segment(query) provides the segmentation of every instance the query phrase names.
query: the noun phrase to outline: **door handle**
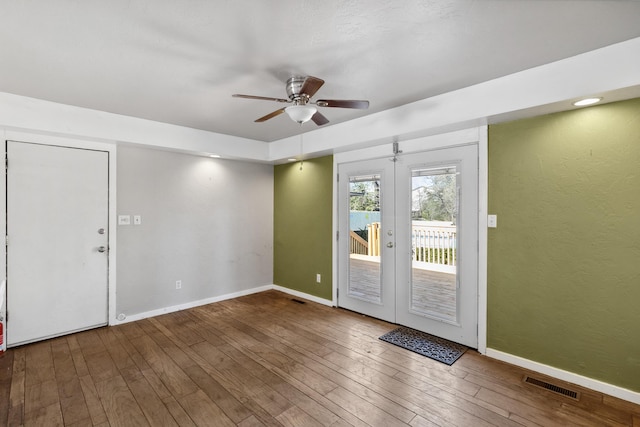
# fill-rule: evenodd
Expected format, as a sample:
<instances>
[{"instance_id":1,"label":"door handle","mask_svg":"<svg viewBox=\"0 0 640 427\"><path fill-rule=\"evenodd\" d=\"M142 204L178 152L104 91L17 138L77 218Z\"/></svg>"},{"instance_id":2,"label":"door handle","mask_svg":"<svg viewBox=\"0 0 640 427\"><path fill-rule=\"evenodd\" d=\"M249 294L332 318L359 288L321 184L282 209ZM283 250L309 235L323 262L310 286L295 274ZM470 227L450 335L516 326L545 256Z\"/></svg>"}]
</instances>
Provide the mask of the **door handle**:
<instances>
[{"instance_id":1,"label":"door handle","mask_svg":"<svg viewBox=\"0 0 640 427\"><path fill-rule=\"evenodd\" d=\"M106 247L105 246L101 246L97 248L97 251L101 253L104 253L106 251Z\"/></svg>"},{"instance_id":2,"label":"door handle","mask_svg":"<svg viewBox=\"0 0 640 427\"><path fill-rule=\"evenodd\" d=\"M394 243L392 242L390 242L385 245L389 248L393 248L394 247Z\"/></svg>"}]
</instances>

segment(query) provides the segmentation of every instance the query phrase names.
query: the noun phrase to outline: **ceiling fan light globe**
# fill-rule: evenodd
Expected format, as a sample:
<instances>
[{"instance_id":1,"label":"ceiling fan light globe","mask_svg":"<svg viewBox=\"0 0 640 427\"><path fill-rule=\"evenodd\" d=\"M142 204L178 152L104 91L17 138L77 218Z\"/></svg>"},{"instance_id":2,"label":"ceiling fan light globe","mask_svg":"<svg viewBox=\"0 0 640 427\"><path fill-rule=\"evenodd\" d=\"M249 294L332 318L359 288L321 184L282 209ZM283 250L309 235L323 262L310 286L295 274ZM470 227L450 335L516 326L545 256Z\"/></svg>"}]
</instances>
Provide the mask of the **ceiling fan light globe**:
<instances>
[{"instance_id":1,"label":"ceiling fan light globe","mask_svg":"<svg viewBox=\"0 0 640 427\"><path fill-rule=\"evenodd\" d=\"M285 111L293 121L302 124L310 120L313 115L317 112L317 107L310 105L294 105L286 108L285 107Z\"/></svg>"}]
</instances>

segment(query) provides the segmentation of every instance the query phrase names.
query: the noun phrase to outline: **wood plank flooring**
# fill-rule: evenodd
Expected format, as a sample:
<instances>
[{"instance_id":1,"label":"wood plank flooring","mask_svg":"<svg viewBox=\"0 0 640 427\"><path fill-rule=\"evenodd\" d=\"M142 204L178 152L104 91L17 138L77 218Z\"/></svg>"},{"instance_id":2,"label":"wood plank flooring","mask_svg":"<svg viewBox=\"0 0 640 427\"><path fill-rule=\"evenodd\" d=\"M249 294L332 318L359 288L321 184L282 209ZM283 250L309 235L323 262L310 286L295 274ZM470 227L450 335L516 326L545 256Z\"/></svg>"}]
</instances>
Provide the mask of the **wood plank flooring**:
<instances>
[{"instance_id":1,"label":"wood plank flooring","mask_svg":"<svg viewBox=\"0 0 640 427\"><path fill-rule=\"evenodd\" d=\"M270 291L122 325L102 328L11 349L0 358L0 425L15 426L426 426L534 426L577 425L640 426L640 406L554 380L558 384L581 392L579 401L523 383L524 370L482 356L470 349L451 367L377 340L396 326L361 315L308 302L301 304L282 293Z\"/></svg>"}]
</instances>

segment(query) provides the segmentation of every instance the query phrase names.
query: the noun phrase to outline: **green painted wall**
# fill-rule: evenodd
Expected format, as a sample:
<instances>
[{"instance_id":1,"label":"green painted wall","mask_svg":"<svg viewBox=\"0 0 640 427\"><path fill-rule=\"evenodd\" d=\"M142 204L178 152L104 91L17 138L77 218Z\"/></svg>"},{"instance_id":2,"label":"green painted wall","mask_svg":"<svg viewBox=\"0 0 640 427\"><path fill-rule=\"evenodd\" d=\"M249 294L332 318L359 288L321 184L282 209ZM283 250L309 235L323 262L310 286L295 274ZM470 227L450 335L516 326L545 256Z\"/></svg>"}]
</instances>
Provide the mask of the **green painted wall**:
<instances>
[{"instance_id":1,"label":"green painted wall","mask_svg":"<svg viewBox=\"0 0 640 427\"><path fill-rule=\"evenodd\" d=\"M489 229L488 248L488 347L636 391L640 391L640 99L636 99L491 126L489 130L489 212L498 215L498 229Z\"/></svg>"},{"instance_id":2,"label":"green painted wall","mask_svg":"<svg viewBox=\"0 0 640 427\"><path fill-rule=\"evenodd\" d=\"M275 166L274 173L274 283L278 285L326 299L332 300L332 228L333 156L305 160L301 171L299 162ZM316 284L316 274L321 274L322 279L320 284Z\"/></svg>"}]
</instances>

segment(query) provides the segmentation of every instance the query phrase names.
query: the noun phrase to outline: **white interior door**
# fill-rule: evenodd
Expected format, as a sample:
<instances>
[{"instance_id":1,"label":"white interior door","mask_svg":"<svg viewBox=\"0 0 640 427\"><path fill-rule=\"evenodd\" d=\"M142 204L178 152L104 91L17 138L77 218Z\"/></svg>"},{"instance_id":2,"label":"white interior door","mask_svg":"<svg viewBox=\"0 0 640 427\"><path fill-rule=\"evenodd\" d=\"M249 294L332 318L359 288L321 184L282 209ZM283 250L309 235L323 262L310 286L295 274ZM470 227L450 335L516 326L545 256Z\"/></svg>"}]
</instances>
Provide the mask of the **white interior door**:
<instances>
[{"instance_id":1,"label":"white interior door","mask_svg":"<svg viewBox=\"0 0 640 427\"><path fill-rule=\"evenodd\" d=\"M478 153L476 145L463 146L401 155L394 161L388 158L339 164L338 199L339 234L338 245L338 306L406 326L473 347L477 347L478 261Z\"/></svg>"},{"instance_id":2,"label":"white interior door","mask_svg":"<svg viewBox=\"0 0 640 427\"><path fill-rule=\"evenodd\" d=\"M108 152L8 141L6 147L8 163L7 180L7 345L14 346L107 324L108 317Z\"/></svg>"},{"instance_id":3,"label":"white interior door","mask_svg":"<svg viewBox=\"0 0 640 427\"><path fill-rule=\"evenodd\" d=\"M379 159L339 165L338 195L339 227L338 297L339 306L391 322L395 322L395 254L393 246L395 237L394 200L394 165L389 159ZM372 236L366 243L361 235L368 233Z\"/></svg>"}]
</instances>

